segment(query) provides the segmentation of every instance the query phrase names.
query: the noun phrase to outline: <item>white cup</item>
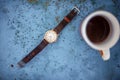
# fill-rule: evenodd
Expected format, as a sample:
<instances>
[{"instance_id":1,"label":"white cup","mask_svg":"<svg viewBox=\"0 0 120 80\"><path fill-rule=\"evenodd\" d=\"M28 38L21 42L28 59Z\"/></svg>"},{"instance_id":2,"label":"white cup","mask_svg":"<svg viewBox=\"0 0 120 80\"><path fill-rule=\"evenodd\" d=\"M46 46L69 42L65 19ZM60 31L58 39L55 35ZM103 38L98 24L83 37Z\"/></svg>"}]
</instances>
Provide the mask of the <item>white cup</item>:
<instances>
[{"instance_id":1,"label":"white cup","mask_svg":"<svg viewBox=\"0 0 120 80\"><path fill-rule=\"evenodd\" d=\"M109 12L101 10L97 11L96 11L88 15L82 22L80 28L81 34L83 38L88 45L94 49L95 49L99 51L100 51L101 55L103 59L104 60L108 60L110 57L110 48L114 46L117 42L119 39L120 32L119 23L117 19L114 15ZM110 26L110 32L108 36L105 40L98 44L91 42L87 35L87 30L86 32L88 22L94 17L96 16L101 16L105 18L108 22Z\"/></svg>"}]
</instances>

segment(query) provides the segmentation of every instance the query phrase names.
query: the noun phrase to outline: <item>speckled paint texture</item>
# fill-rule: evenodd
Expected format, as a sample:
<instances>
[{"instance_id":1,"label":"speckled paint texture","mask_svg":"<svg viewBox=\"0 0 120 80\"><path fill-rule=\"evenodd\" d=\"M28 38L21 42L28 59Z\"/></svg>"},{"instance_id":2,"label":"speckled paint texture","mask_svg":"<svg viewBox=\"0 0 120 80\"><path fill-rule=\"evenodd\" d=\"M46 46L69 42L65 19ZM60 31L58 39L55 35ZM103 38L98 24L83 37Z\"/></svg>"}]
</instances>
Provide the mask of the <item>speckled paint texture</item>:
<instances>
[{"instance_id":1,"label":"speckled paint texture","mask_svg":"<svg viewBox=\"0 0 120 80\"><path fill-rule=\"evenodd\" d=\"M79 31L80 25L83 19L89 14L97 10L106 10L114 14L120 22L120 0L0 0L0 80L120 80L120 39L115 46L110 49L111 51L111 57L109 61L104 62L101 57L98 51L94 50L88 46L82 38ZM75 5L79 7L80 7L80 14L75 17L70 24L68 24L64 30L60 33L59 38L56 43L51 44L47 46L44 50L32 59L25 67L21 68L17 68L17 63L26 55L40 43L43 38L44 34L47 30L52 29L57 26L57 25L63 18Z\"/></svg>"}]
</instances>

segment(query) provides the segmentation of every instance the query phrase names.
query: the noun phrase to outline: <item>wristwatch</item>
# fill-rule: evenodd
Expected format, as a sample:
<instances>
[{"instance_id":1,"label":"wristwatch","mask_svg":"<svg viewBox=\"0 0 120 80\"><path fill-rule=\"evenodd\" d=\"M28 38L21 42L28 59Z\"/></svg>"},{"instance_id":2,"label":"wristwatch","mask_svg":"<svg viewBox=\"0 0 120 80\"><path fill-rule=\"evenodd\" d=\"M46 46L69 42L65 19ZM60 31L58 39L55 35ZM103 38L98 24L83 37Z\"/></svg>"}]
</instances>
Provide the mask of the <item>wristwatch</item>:
<instances>
[{"instance_id":1,"label":"wristwatch","mask_svg":"<svg viewBox=\"0 0 120 80\"><path fill-rule=\"evenodd\" d=\"M27 63L35 56L40 52L50 43L56 42L58 37L58 35L69 22L81 11L76 7L75 7L70 11L71 12L66 15L68 16L65 16L63 20L53 29L52 30L48 30L45 34L43 39L37 47L35 48L27 55L19 62L18 63L19 66L22 67Z\"/></svg>"}]
</instances>

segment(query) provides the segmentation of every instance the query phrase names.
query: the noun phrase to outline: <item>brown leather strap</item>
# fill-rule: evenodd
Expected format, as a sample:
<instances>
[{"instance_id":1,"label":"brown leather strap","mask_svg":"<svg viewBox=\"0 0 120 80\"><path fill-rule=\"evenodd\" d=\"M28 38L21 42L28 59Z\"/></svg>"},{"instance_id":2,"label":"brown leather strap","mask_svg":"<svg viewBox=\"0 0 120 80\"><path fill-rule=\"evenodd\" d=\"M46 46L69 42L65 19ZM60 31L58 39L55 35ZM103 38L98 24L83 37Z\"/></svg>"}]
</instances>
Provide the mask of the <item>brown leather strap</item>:
<instances>
[{"instance_id":1,"label":"brown leather strap","mask_svg":"<svg viewBox=\"0 0 120 80\"><path fill-rule=\"evenodd\" d=\"M76 16L77 12L75 8L68 14L68 15L64 17L64 19L57 25L58 26L53 29L53 30L57 32L58 35L66 25Z\"/></svg>"},{"instance_id":2,"label":"brown leather strap","mask_svg":"<svg viewBox=\"0 0 120 80\"><path fill-rule=\"evenodd\" d=\"M22 62L27 63L28 62L41 51L48 45L48 43L44 38L41 43L34 49L27 55L22 59Z\"/></svg>"}]
</instances>

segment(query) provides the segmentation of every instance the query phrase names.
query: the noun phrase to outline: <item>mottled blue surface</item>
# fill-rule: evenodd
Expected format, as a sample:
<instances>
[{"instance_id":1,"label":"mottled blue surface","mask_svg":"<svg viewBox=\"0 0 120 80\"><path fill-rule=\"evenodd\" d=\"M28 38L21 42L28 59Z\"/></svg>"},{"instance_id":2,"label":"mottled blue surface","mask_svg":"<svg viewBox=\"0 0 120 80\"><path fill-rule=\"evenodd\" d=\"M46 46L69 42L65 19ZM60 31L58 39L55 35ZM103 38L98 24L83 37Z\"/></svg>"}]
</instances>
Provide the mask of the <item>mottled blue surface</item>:
<instances>
[{"instance_id":1,"label":"mottled blue surface","mask_svg":"<svg viewBox=\"0 0 120 80\"><path fill-rule=\"evenodd\" d=\"M118 19L120 23L120 0L0 0L0 80L120 80L120 39L118 42L112 49L111 47L111 57L109 61L104 62L98 52L98 51L91 49L84 41L81 36L79 32L79 27L82 20L90 13L96 10L105 10L109 11L115 15ZM81 11L79 15L69 24L66 27L61 33L57 42L49 45L39 54L23 68L19 68L16 66L18 61L19 61L26 55L34 48L38 45L43 38L45 32L49 29L50 29L54 28L73 7L75 5L79 6Z\"/></svg>"}]
</instances>

